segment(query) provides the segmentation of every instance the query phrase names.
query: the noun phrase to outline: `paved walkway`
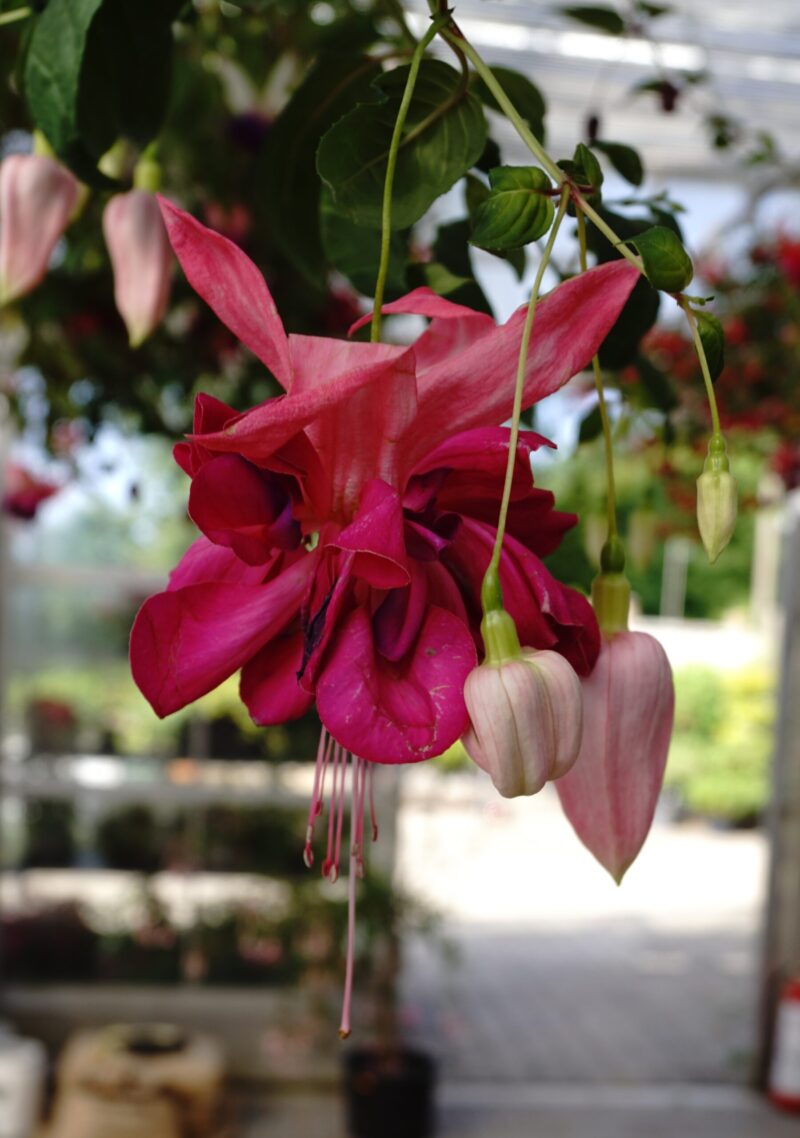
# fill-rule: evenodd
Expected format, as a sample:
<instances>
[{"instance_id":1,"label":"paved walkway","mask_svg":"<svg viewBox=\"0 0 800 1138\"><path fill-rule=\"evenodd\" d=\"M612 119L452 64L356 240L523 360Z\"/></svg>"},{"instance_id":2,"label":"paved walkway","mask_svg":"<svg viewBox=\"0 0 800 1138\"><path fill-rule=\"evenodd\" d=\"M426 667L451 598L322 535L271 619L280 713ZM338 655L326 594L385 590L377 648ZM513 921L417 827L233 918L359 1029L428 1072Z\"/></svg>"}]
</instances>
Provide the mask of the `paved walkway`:
<instances>
[{"instance_id":1,"label":"paved walkway","mask_svg":"<svg viewBox=\"0 0 800 1138\"><path fill-rule=\"evenodd\" d=\"M735 1087L706 1088L678 1085L639 1089L610 1087L575 1088L546 1084L501 1089L478 1084L445 1084L440 1088L436 1138L648 1138L798 1138L798 1118L780 1114L751 1093ZM337 1096L309 1095L305 1096L276 1096L243 1104L236 1138L348 1138L341 1101Z\"/></svg>"},{"instance_id":2,"label":"paved walkway","mask_svg":"<svg viewBox=\"0 0 800 1138\"><path fill-rule=\"evenodd\" d=\"M455 963L422 941L408 951L403 988L406 1026L412 1037L438 1054L445 1079L500 1083L585 1082L639 1086L655 1083L745 1081L752 1054L757 962L757 935L766 852L760 834L724 832L702 825L657 823L641 856L618 889L575 839L551 791L531 799L499 800L484 775L443 780L430 769L418 769L404 782L405 802L400 818L400 870L405 884L445 913L445 930L456 951Z\"/></svg>"}]
</instances>

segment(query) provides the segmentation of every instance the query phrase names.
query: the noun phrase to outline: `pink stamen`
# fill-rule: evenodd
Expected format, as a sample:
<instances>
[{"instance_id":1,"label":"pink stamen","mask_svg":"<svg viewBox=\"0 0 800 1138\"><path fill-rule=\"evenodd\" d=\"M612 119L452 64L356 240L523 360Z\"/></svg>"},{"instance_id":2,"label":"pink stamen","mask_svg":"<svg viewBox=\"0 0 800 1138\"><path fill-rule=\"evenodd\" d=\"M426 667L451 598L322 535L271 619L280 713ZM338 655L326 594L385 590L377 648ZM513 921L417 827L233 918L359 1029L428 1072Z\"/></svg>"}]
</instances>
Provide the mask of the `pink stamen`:
<instances>
[{"instance_id":1,"label":"pink stamen","mask_svg":"<svg viewBox=\"0 0 800 1138\"><path fill-rule=\"evenodd\" d=\"M339 1035L342 1040L347 1039L351 1032L351 1009L354 969L354 957L356 914L356 891L358 876L355 857L351 852L348 888L348 921L346 965L341 1023L339 1029ZM354 819L351 817L351 830L354 829ZM353 833L353 843L356 837Z\"/></svg>"},{"instance_id":2,"label":"pink stamen","mask_svg":"<svg viewBox=\"0 0 800 1138\"><path fill-rule=\"evenodd\" d=\"M341 777L338 800L336 808L337 817L336 832L336 840L334 862L335 876L330 879L334 881L338 879L340 866L343 823L345 811L345 801L348 761L349 754L341 747Z\"/></svg>"},{"instance_id":3,"label":"pink stamen","mask_svg":"<svg viewBox=\"0 0 800 1138\"><path fill-rule=\"evenodd\" d=\"M372 842L377 841L379 834L374 798L373 775L374 764L368 762L367 767L368 793L369 801Z\"/></svg>"},{"instance_id":4,"label":"pink stamen","mask_svg":"<svg viewBox=\"0 0 800 1138\"><path fill-rule=\"evenodd\" d=\"M373 764L350 754L323 727L318 745L311 801L308 816L304 854L305 864L310 868L315 860L311 847L316 819L323 813L328 768L332 767L332 783L329 795L326 855L321 868L323 877L334 883L339 876L347 787L348 761L351 769L350 802L350 833L347 940L342 1013L339 1034L343 1040L351 1034L351 1012L355 959L357 881L365 875L364 854L365 811L368 797L372 840L377 840L378 832L373 787Z\"/></svg>"},{"instance_id":5,"label":"pink stamen","mask_svg":"<svg viewBox=\"0 0 800 1138\"><path fill-rule=\"evenodd\" d=\"M321 731L316 758L313 787L306 832L306 837L303 855L304 862L307 868L312 868L314 860L312 845L315 819L321 814L323 806L324 778L330 741L326 728L323 726Z\"/></svg>"},{"instance_id":6,"label":"pink stamen","mask_svg":"<svg viewBox=\"0 0 800 1138\"><path fill-rule=\"evenodd\" d=\"M338 877L338 864L334 858L334 838L340 776L341 756L342 750L339 744L335 743L333 749L332 772L332 785L328 816L328 830L326 856L322 866L322 876L327 878L334 883Z\"/></svg>"}]
</instances>

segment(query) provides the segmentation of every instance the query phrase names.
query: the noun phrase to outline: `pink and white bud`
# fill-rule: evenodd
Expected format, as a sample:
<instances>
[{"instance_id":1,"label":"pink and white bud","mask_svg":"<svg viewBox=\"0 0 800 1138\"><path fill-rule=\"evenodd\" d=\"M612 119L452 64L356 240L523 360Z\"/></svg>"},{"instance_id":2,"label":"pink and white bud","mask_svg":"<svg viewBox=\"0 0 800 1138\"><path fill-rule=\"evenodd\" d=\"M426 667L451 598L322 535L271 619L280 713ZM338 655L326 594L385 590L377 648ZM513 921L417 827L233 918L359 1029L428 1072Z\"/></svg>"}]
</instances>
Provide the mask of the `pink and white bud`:
<instances>
[{"instance_id":1,"label":"pink and white bud","mask_svg":"<svg viewBox=\"0 0 800 1138\"><path fill-rule=\"evenodd\" d=\"M109 200L103 215L103 230L114 273L114 294L116 306L125 323L132 348L140 345L156 328L164 315L169 299L173 255L155 195L147 190L136 188L126 193L116 195Z\"/></svg>"},{"instance_id":2,"label":"pink and white bud","mask_svg":"<svg viewBox=\"0 0 800 1138\"><path fill-rule=\"evenodd\" d=\"M489 774L498 792L505 797L536 794L548 780L561 778L577 759L582 736L582 698L580 681L569 663L557 652L522 649L520 656L497 663L485 663L472 670L466 681L464 695L472 726L462 741L471 758Z\"/></svg>"},{"instance_id":3,"label":"pink and white bud","mask_svg":"<svg viewBox=\"0 0 800 1138\"><path fill-rule=\"evenodd\" d=\"M56 244L64 232L77 206L79 195L79 184L76 178L54 158L39 154L15 155L7 156L0 164L0 303L5 304L26 294L38 285L45 275Z\"/></svg>"},{"instance_id":4,"label":"pink and white bud","mask_svg":"<svg viewBox=\"0 0 800 1138\"><path fill-rule=\"evenodd\" d=\"M659 641L644 633L624 631L604 637L600 655L591 676L583 680L584 735L576 763L557 786L561 804L578 837L618 883L637 856L650 829L662 783L672 730L674 711L674 691L670 663Z\"/></svg>"}]
</instances>

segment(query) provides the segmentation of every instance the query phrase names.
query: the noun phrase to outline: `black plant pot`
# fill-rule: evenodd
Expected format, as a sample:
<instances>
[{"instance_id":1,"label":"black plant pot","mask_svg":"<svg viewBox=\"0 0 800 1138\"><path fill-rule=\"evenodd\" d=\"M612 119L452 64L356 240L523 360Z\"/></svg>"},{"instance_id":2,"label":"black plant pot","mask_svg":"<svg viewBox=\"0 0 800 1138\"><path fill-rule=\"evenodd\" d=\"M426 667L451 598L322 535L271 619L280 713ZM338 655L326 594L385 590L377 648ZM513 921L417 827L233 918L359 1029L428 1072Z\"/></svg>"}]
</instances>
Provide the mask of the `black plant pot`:
<instances>
[{"instance_id":1,"label":"black plant pot","mask_svg":"<svg viewBox=\"0 0 800 1138\"><path fill-rule=\"evenodd\" d=\"M434 1092L436 1068L432 1057L422 1052L401 1048L392 1050L364 1049L353 1050L346 1055L345 1089L349 1132L353 1138L431 1138L434 1127Z\"/></svg>"}]
</instances>

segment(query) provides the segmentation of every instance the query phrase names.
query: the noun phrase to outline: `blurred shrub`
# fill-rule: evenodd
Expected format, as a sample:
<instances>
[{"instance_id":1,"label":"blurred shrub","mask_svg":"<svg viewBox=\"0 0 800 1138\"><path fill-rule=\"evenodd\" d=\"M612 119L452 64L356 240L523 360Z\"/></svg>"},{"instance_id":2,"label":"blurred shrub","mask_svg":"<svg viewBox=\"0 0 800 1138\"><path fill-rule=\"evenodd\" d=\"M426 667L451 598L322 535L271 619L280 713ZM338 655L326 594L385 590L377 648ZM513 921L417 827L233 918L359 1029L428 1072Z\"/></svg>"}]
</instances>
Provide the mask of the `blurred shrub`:
<instances>
[{"instance_id":1,"label":"blurred shrub","mask_svg":"<svg viewBox=\"0 0 800 1138\"><path fill-rule=\"evenodd\" d=\"M767 668L754 666L731 673L721 673L708 668L694 667L679 670L676 674L676 725L664 784L676 789L688 810L726 820L737 825L753 824L760 818L768 802L773 736L774 708L774 683Z\"/></svg>"}]
</instances>

